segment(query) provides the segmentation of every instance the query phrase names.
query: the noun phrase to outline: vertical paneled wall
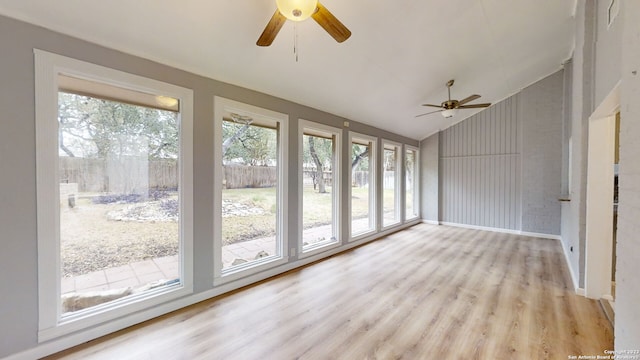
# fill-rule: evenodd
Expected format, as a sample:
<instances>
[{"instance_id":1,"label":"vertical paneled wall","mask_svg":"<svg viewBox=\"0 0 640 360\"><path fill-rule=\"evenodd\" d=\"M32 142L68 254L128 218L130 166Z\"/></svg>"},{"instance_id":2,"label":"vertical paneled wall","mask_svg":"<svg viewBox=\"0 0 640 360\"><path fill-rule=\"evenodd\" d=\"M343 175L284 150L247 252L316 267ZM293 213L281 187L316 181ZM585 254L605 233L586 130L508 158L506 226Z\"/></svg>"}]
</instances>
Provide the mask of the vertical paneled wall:
<instances>
[{"instance_id":1,"label":"vertical paneled wall","mask_svg":"<svg viewBox=\"0 0 640 360\"><path fill-rule=\"evenodd\" d=\"M497 228L519 230L521 222L521 137L521 125L518 111L519 95L515 95L499 103L442 132L440 155L442 178L442 222Z\"/></svg>"}]
</instances>

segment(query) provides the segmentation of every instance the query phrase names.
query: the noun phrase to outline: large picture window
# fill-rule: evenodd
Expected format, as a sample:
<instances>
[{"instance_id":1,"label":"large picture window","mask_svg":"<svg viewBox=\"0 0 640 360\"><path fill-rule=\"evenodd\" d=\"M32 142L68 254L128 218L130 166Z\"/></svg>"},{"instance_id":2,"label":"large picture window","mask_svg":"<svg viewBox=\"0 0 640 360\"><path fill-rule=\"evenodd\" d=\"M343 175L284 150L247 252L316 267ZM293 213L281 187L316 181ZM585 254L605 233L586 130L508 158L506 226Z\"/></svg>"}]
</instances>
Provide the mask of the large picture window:
<instances>
[{"instance_id":1,"label":"large picture window","mask_svg":"<svg viewBox=\"0 0 640 360\"><path fill-rule=\"evenodd\" d=\"M39 279L40 293L40 336L42 340L136 310L160 301L190 293L192 288L191 259L192 246L191 225L191 155L187 145L191 142L191 91L186 89L59 56L38 51L36 55L36 91Z\"/></svg>"},{"instance_id":2,"label":"large picture window","mask_svg":"<svg viewBox=\"0 0 640 360\"><path fill-rule=\"evenodd\" d=\"M383 217L383 227L388 227L400 223L400 183L400 174L401 164L400 160L401 154L401 145L390 141L383 141L383 160L382 183L383 187L382 191Z\"/></svg>"},{"instance_id":3,"label":"large picture window","mask_svg":"<svg viewBox=\"0 0 640 360\"><path fill-rule=\"evenodd\" d=\"M265 267L280 264L286 259L284 249L286 229L285 221L286 207L286 152L287 116L282 114L227 99L216 97L215 102L216 133L215 142L219 150L216 154L215 178L216 190L214 232L215 272L216 281L226 281L246 275L247 271L257 271Z\"/></svg>"},{"instance_id":4,"label":"large picture window","mask_svg":"<svg viewBox=\"0 0 640 360\"><path fill-rule=\"evenodd\" d=\"M300 245L302 255L314 252L332 245L339 245L340 225L340 219L339 202L340 198L341 130L331 127L307 121L300 119L299 130L299 158L300 174L299 181L301 205L300 224L301 232Z\"/></svg>"},{"instance_id":5,"label":"large picture window","mask_svg":"<svg viewBox=\"0 0 640 360\"><path fill-rule=\"evenodd\" d=\"M361 237L376 231L375 205L376 183L376 174L375 170L376 158L376 138L358 134L350 133L351 154L350 191L351 237L356 238Z\"/></svg>"}]
</instances>

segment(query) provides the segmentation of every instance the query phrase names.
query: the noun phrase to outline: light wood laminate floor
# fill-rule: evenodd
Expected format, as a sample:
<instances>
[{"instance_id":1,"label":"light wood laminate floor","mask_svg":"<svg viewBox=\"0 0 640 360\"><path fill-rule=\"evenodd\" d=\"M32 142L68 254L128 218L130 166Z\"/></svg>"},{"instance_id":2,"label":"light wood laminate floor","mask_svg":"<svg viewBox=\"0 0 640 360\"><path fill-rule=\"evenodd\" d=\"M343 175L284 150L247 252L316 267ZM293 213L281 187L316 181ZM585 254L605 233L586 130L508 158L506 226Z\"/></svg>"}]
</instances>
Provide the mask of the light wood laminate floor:
<instances>
[{"instance_id":1,"label":"light wood laminate floor","mask_svg":"<svg viewBox=\"0 0 640 360\"><path fill-rule=\"evenodd\" d=\"M613 348L613 332L597 302L575 295L559 241L450 227L421 224L356 249L229 294L203 302L55 355L51 359L424 359L567 359L569 355L600 355Z\"/></svg>"}]
</instances>

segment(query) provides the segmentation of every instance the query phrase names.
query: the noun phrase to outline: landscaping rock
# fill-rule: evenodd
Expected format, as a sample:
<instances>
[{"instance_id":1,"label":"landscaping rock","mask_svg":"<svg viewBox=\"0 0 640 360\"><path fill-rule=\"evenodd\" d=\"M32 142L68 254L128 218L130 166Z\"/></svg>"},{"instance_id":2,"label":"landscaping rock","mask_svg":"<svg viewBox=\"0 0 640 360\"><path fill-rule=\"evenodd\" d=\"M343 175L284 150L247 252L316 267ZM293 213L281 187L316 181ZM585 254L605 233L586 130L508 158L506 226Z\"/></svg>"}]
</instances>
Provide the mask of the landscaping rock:
<instances>
[{"instance_id":1,"label":"landscaping rock","mask_svg":"<svg viewBox=\"0 0 640 360\"><path fill-rule=\"evenodd\" d=\"M268 257L269 255L270 254L263 250L256 254L257 255L253 258L256 260L262 258Z\"/></svg>"},{"instance_id":2,"label":"landscaping rock","mask_svg":"<svg viewBox=\"0 0 640 360\"><path fill-rule=\"evenodd\" d=\"M236 258L232 263L231 265L234 266L239 265L245 263L249 262L248 261L244 259Z\"/></svg>"},{"instance_id":3,"label":"landscaping rock","mask_svg":"<svg viewBox=\"0 0 640 360\"><path fill-rule=\"evenodd\" d=\"M234 202L230 200L222 200L222 217L231 217L240 216L242 217L256 215L261 215L265 213L264 209L257 207L252 207L246 204L238 202Z\"/></svg>"},{"instance_id":4,"label":"landscaping rock","mask_svg":"<svg viewBox=\"0 0 640 360\"><path fill-rule=\"evenodd\" d=\"M115 300L129 295L133 293L133 290L130 286L126 288L116 289L100 291L96 291L80 293L73 293L65 294L61 296L63 312L71 312L80 310Z\"/></svg>"}]
</instances>

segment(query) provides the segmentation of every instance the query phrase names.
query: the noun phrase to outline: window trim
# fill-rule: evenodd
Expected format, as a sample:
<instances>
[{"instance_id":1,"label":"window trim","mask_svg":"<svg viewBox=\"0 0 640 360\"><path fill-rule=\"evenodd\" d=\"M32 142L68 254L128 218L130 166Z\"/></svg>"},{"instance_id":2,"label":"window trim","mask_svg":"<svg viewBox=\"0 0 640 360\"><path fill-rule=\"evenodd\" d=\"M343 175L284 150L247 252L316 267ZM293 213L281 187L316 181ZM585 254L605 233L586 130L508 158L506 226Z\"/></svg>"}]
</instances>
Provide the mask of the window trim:
<instances>
[{"instance_id":1,"label":"window trim","mask_svg":"<svg viewBox=\"0 0 640 360\"><path fill-rule=\"evenodd\" d=\"M143 310L189 294L193 293L193 157L192 153L193 121L193 91L182 87L36 49L34 48L35 80L36 154L38 278L38 308L39 312L38 329L38 342L42 342ZM58 136L50 136L58 131L58 74L64 74L117 87L153 94L173 97L181 102L181 110L179 114L180 132L179 174L180 182L180 234L181 276L182 284L148 292L143 296L135 296L95 307L88 311L61 319L60 227L59 188L56 184L59 176L58 165Z\"/></svg>"},{"instance_id":2,"label":"window trim","mask_svg":"<svg viewBox=\"0 0 640 360\"><path fill-rule=\"evenodd\" d=\"M410 222L420 218L419 193L420 188L419 155L419 150L417 147L405 144L404 147L403 158L404 182L404 196L405 202L403 210L404 218L404 222ZM413 199L413 205L414 211L417 215L409 217L406 212L407 208L406 199L406 178L407 170L405 166L406 164L406 155L408 151L414 151L415 155L414 164L414 170Z\"/></svg>"},{"instance_id":3,"label":"window trim","mask_svg":"<svg viewBox=\"0 0 640 360\"><path fill-rule=\"evenodd\" d=\"M285 114L222 97L214 96L214 167L213 181L214 185L213 192L214 204L213 232L214 286L225 284L250 275L287 263L289 259L287 250L288 246L288 150L288 124L289 116ZM240 266L223 271L222 252L222 188L223 176L220 170L223 165L223 155L221 151L222 139L222 125L224 114L228 112L232 112L243 115L249 115L259 123L272 122L277 122L279 126L278 135L278 173L277 204L278 211L277 218L277 231L276 246L280 246L280 257L271 256L259 261L252 262L245 266Z\"/></svg>"},{"instance_id":4,"label":"window trim","mask_svg":"<svg viewBox=\"0 0 640 360\"><path fill-rule=\"evenodd\" d=\"M372 226L370 230L359 233L354 235L352 232L352 219L351 215L352 209L352 172L350 168L348 174L348 181L349 185L348 190L348 200L347 208L350 221L347 224L349 239L348 241L356 241L367 237L377 233L377 195L376 197L378 180L377 171L377 152L378 138L373 136L361 134L349 130L348 141L350 151L353 144L354 139L365 140L371 142L371 148L369 152L369 178L370 183L369 200L369 210L370 222ZM351 163L351 157L349 157L349 163Z\"/></svg>"},{"instance_id":5,"label":"window trim","mask_svg":"<svg viewBox=\"0 0 640 360\"><path fill-rule=\"evenodd\" d=\"M381 163L380 174L380 227L381 231L396 227L403 224L402 214L403 210L403 203L402 199L404 196L404 192L402 191L403 185L403 155L402 151L403 148L401 143L389 140L382 139L380 165ZM387 225L384 224L384 152L387 145L394 146L399 153L396 157L395 175L394 182L395 182L394 187L395 194L394 199L394 211L396 212L397 218L394 222Z\"/></svg>"},{"instance_id":6,"label":"window trim","mask_svg":"<svg viewBox=\"0 0 640 360\"><path fill-rule=\"evenodd\" d=\"M298 198L298 258L302 259L341 246L343 242L342 235L341 208L340 204L341 200L341 183L340 183L342 164L342 129L337 128L327 125L303 119L298 119L298 126ZM303 166L304 162L303 149L303 135L305 135L305 130L312 135L314 131L322 133L329 133L335 136L335 142L334 165L332 177L332 205L335 210L332 221L335 226L334 231L336 235L336 241L322 245L312 247L309 250L303 251L303 192L304 188L303 179Z\"/></svg>"}]
</instances>

